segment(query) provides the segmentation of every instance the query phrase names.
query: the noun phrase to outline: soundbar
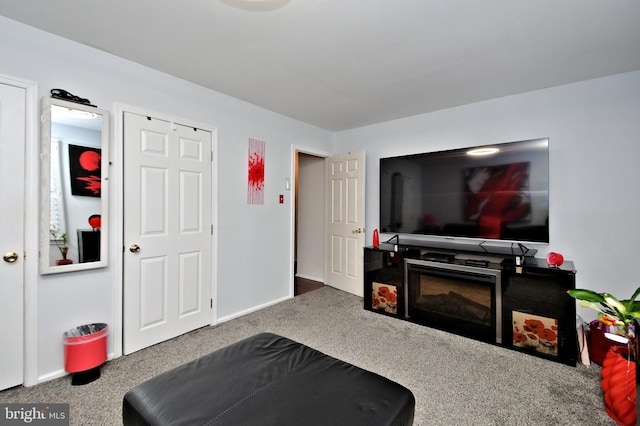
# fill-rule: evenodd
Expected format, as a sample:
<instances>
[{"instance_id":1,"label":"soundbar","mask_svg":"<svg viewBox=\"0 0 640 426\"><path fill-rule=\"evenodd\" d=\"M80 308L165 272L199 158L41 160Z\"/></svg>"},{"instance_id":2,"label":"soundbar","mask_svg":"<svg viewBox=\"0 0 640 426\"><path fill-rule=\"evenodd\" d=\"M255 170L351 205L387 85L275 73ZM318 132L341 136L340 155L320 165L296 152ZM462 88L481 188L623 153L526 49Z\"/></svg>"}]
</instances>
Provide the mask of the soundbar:
<instances>
[{"instance_id":1,"label":"soundbar","mask_svg":"<svg viewBox=\"0 0 640 426\"><path fill-rule=\"evenodd\" d=\"M489 261L485 260L475 259L466 259L465 261L465 265L469 266L473 266L487 268L489 265Z\"/></svg>"},{"instance_id":2,"label":"soundbar","mask_svg":"<svg viewBox=\"0 0 640 426\"><path fill-rule=\"evenodd\" d=\"M445 263L453 263L455 260L455 255L453 254L433 252L426 252L422 257L424 260Z\"/></svg>"}]
</instances>

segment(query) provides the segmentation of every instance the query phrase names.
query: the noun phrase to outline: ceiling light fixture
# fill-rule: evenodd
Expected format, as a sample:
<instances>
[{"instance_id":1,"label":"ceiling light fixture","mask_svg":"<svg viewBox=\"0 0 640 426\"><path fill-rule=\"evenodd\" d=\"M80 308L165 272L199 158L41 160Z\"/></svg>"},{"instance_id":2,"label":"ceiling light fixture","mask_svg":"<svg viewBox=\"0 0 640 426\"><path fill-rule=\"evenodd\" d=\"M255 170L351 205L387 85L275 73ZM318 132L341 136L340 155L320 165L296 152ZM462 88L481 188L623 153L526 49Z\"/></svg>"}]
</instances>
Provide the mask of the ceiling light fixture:
<instances>
[{"instance_id":1,"label":"ceiling light fixture","mask_svg":"<svg viewBox=\"0 0 640 426\"><path fill-rule=\"evenodd\" d=\"M488 148L477 148L467 151L467 155L474 156L485 156L494 154L500 151L499 150L498 148L492 148L486 147Z\"/></svg>"},{"instance_id":2,"label":"ceiling light fixture","mask_svg":"<svg viewBox=\"0 0 640 426\"><path fill-rule=\"evenodd\" d=\"M291 0L218 0L227 5L235 8L240 9L251 11L270 11L278 9L286 5Z\"/></svg>"},{"instance_id":3,"label":"ceiling light fixture","mask_svg":"<svg viewBox=\"0 0 640 426\"><path fill-rule=\"evenodd\" d=\"M55 105L52 105L51 113L53 118L59 117L63 117L81 119L93 119L97 118L97 114L93 112L85 111L72 108L63 107Z\"/></svg>"}]
</instances>

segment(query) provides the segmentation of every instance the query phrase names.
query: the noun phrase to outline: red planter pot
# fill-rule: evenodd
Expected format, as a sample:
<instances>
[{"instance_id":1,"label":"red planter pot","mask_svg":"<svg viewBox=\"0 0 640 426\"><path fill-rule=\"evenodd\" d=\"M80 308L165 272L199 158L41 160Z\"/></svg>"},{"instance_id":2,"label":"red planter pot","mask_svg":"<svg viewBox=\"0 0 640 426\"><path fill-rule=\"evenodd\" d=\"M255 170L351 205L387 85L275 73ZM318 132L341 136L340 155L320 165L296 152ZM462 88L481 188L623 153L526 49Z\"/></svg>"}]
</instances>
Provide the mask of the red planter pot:
<instances>
[{"instance_id":1,"label":"red planter pot","mask_svg":"<svg viewBox=\"0 0 640 426\"><path fill-rule=\"evenodd\" d=\"M605 357L611 347L618 346L626 347L626 345L615 342L605 337L607 330L606 326L602 324L597 320L590 322L589 344L589 351L591 360L601 366Z\"/></svg>"},{"instance_id":2,"label":"red planter pot","mask_svg":"<svg viewBox=\"0 0 640 426\"><path fill-rule=\"evenodd\" d=\"M629 359L630 349L625 346L615 346L610 348L606 355L602 364L602 380L601 384L604 395L605 409L608 415L620 425L636 425L636 362Z\"/></svg>"}]
</instances>

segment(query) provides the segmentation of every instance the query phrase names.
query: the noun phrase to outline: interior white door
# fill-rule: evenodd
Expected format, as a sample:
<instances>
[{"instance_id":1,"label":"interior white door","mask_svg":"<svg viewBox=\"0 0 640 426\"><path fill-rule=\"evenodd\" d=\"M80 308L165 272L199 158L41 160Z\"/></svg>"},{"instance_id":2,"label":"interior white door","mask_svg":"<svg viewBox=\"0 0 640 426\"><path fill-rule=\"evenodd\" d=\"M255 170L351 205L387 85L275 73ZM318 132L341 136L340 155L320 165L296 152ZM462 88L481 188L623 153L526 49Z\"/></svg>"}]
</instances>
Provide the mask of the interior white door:
<instances>
[{"instance_id":1,"label":"interior white door","mask_svg":"<svg viewBox=\"0 0 640 426\"><path fill-rule=\"evenodd\" d=\"M0 262L0 340L2 347L0 351L0 390L23 384L24 356L23 346L24 336L23 312L24 308L24 223L24 158L26 139L25 129L26 111L26 91L22 88L0 83L0 207L0 252L4 258Z\"/></svg>"},{"instance_id":2,"label":"interior white door","mask_svg":"<svg viewBox=\"0 0 640 426\"><path fill-rule=\"evenodd\" d=\"M357 151L326 158L326 170L327 206L329 210L327 215L328 225L328 237L325 264L327 268L326 275L327 285L363 297L363 250L365 238L364 229L365 219L364 215L365 195L364 187L365 171L365 151Z\"/></svg>"},{"instance_id":3,"label":"interior white door","mask_svg":"<svg viewBox=\"0 0 640 426\"><path fill-rule=\"evenodd\" d=\"M158 119L124 112L124 264L123 352L128 354L211 323L212 249L211 214L212 210L211 157L212 136L211 132Z\"/></svg>"}]
</instances>

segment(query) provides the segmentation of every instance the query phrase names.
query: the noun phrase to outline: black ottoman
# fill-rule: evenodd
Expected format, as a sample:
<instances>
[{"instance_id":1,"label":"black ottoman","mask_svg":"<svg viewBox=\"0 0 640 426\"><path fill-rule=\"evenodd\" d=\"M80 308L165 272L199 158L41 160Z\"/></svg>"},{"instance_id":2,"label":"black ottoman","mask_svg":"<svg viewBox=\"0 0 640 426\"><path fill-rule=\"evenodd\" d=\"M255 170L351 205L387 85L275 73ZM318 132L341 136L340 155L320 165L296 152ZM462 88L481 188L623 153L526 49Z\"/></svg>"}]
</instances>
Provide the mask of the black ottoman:
<instances>
[{"instance_id":1,"label":"black ottoman","mask_svg":"<svg viewBox=\"0 0 640 426\"><path fill-rule=\"evenodd\" d=\"M280 425L347 425L351 426L396 425L412 425L414 416L415 400L411 391L401 385L383 377L334 358L289 339L269 333L260 333L157 376L133 388L123 397L123 425Z\"/></svg>"}]
</instances>

